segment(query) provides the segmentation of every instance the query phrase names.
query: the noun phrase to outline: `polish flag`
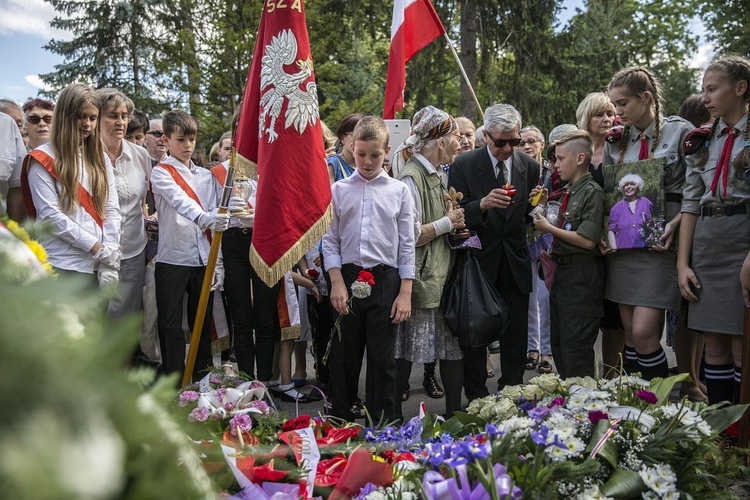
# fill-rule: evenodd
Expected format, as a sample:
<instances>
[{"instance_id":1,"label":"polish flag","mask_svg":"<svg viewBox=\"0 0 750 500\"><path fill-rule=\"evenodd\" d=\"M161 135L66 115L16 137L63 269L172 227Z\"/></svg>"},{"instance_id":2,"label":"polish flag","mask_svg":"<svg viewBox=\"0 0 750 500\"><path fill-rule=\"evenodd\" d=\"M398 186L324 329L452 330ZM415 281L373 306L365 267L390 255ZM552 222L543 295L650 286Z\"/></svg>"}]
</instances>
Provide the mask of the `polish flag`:
<instances>
[{"instance_id":1,"label":"polish flag","mask_svg":"<svg viewBox=\"0 0 750 500\"><path fill-rule=\"evenodd\" d=\"M391 38L384 103L383 118L388 119L394 118L395 112L404 108L404 91L406 83L406 63L412 59L415 54L446 32L430 0L395 0L394 5Z\"/></svg>"}]
</instances>

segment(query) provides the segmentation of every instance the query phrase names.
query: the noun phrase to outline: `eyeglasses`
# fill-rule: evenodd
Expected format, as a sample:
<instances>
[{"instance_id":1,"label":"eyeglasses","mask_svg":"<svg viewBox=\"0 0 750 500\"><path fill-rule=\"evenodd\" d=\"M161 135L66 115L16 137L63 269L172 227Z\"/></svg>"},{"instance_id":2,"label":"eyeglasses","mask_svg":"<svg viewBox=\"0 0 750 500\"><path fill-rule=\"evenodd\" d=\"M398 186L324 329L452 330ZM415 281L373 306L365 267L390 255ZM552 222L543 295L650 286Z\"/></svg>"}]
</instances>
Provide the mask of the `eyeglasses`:
<instances>
[{"instance_id":1,"label":"eyeglasses","mask_svg":"<svg viewBox=\"0 0 750 500\"><path fill-rule=\"evenodd\" d=\"M161 138L164 134L165 133L161 130L153 130L155 131L151 131L147 132L147 135L152 135L156 138Z\"/></svg>"},{"instance_id":2,"label":"eyeglasses","mask_svg":"<svg viewBox=\"0 0 750 500\"><path fill-rule=\"evenodd\" d=\"M519 146L532 145L542 141L535 139L530 139L528 140L522 140L519 142Z\"/></svg>"},{"instance_id":3,"label":"eyeglasses","mask_svg":"<svg viewBox=\"0 0 750 500\"><path fill-rule=\"evenodd\" d=\"M30 123L36 125L38 124L43 120L46 124L50 124L52 121L52 115L39 116L37 115L31 115L26 117L26 121Z\"/></svg>"},{"instance_id":4,"label":"eyeglasses","mask_svg":"<svg viewBox=\"0 0 750 500\"><path fill-rule=\"evenodd\" d=\"M510 145L512 147L516 147L520 144L522 139L520 137L512 139L507 140L503 139L494 139L489 132L485 131L485 133L487 136L493 143L497 148L503 148L507 145Z\"/></svg>"}]
</instances>

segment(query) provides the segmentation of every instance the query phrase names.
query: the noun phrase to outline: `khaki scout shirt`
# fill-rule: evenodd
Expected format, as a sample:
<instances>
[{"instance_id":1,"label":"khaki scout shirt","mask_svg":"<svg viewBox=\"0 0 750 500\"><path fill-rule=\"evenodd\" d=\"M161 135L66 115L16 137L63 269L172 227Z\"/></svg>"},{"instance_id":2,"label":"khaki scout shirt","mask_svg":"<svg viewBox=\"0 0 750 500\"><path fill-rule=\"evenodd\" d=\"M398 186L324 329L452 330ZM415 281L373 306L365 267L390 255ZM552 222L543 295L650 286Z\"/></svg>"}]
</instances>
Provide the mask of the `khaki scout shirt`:
<instances>
[{"instance_id":1,"label":"khaki scout shirt","mask_svg":"<svg viewBox=\"0 0 750 500\"><path fill-rule=\"evenodd\" d=\"M599 242L603 234L603 190L593 179L589 172L572 184L567 187L570 193L568 199L562 229L573 231L595 242ZM578 246L556 237L552 254L558 256L589 255L600 255L597 246L590 250Z\"/></svg>"}]
</instances>

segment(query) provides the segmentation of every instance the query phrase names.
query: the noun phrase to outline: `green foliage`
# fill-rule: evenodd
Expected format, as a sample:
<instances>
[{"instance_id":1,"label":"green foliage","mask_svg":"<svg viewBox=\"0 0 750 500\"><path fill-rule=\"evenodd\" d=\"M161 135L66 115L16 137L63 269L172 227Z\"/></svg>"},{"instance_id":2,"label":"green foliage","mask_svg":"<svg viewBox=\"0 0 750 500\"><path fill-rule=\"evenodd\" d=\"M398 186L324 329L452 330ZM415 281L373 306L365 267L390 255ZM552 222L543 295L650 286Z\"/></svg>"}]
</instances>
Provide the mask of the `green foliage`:
<instances>
[{"instance_id":1,"label":"green foliage","mask_svg":"<svg viewBox=\"0 0 750 500\"><path fill-rule=\"evenodd\" d=\"M747 28L750 24L750 4L745 0L701 0L699 11L703 20L708 26L707 34L709 39L716 44L719 53L743 55L750 58L750 46L747 42Z\"/></svg>"},{"instance_id":2,"label":"green foliage","mask_svg":"<svg viewBox=\"0 0 750 500\"><path fill-rule=\"evenodd\" d=\"M168 413L167 404L176 394L174 377L154 381L154 372L139 371L129 375L122 369L138 338L138 318L112 323L105 319L101 295L88 279L61 279L46 278L24 286L0 277L0 390L5 400L0 409L0 489L6 498L65 499L98 498L206 498L215 494L186 436ZM2 260L0 266L10 265L8 261Z\"/></svg>"},{"instance_id":3,"label":"green foliage","mask_svg":"<svg viewBox=\"0 0 750 500\"><path fill-rule=\"evenodd\" d=\"M711 36L726 50L740 51L744 24L750 11L743 3L701 0L667 3L655 0L589 0L567 25L559 26L558 17L563 0L433 0L435 8L466 66L482 107L498 102L510 102L520 110L526 124L536 124L545 134L559 123L575 121L575 109L587 92L603 90L616 71L636 63L650 68L662 80L666 102L664 114L674 114L685 97L696 91L697 75L686 63L698 47L690 23L699 5L713 7L706 19L712 27ZM152 0L81 2L70 0L47 0L60 14L52 26L73 32L72 41L52 40L46 48L64 57L64 62L43 78L57 91L74 80L88 81L97 87L116 86L132 97L138 107L154 115L175 106L187 110L200 121L199 148L206 151L228 128L232 115L240 106L264 0ZM306 0L305 8L318 88L321 117L334 129L342 117L352 112L381 114L387 66L393 3L379 0ZM455 115L474 116L477 112L446 41L442 37L417 54L407 67L406 107L399 116L409 118L419 109L431 103Z\"/></svg>"}]
</instances>

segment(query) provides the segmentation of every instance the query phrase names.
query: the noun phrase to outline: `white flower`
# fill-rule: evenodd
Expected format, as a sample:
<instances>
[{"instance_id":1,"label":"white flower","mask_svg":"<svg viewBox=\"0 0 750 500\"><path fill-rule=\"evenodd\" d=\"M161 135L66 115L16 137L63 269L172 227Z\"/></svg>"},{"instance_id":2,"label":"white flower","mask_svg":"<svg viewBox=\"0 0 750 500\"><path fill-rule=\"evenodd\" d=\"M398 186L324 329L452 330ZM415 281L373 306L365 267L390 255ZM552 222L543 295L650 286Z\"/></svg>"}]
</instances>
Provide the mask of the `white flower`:
<instances>
[{"instance_id":1,"label":"white flower","mask_svg":"<svg viewBox=\"0 0 750 500\"><path fill-rule=\"evenodd\" d=\"M608 497L604 495L601 491L598 486L595 485L576 495L572 500L612 500L612 497Z\"/></svg>"},{"instance_id":2,"label":"white flower","mask_svg":"<svg viewBox=\"0 0 750 500\"><path fill-rule=\"evenodd\" d=\"M533 384L541 388L548 393L552 393L561 389L561 384L560 379L558 375L554 373L549 373L537 376L533 378L528 381L529 384Z\"/></svg>"},{"instance_id":3,"label":"white flower","mask_svg":"<svg viewBox=\"0 0 750 500\"><path fill-rule=\"evenodd\" d=\"M523 386L519 385L515 385L513 386L508 386L504 387L500 393L503 396L515 401L521 396Z\"/></svg>"},{"instance_id":4,"label":"white flower","mask_svg":"<svg viewBox=\"0 0 750 500\"><path fill-rule=\"evenodd\" d=\"M521 387L521 396L525 399L529 401L533 401L534 399L538 399L544 396L544 391L539 387L533 384L529 384Z\"/></svg>"},{"instance_id":5,"label":"white flower","mask_svg":"<svg viewBox=\"0 0 750 500\"><path fill-rule=\"evenodd\" d=\"M671 492L676 492L675 484L677 479L675 474L672 470L670 465L666 464L659 464L653 467L643 467L638 473L646 486L660 498Z\"/></svg>"},{"instance_id":6,"label":"white flower","mask_svg":"<svg viewBox=\"0 0 750 500\"><path fill-rule=\"evenodd\" d=\"M571 386L579 386L585 388L592 389L597 387L597 382L594 378L588 377L571 377L561 381L562 385L566 388L572 393Z\"/></svg>"},{"instance_id":7,"label":"white flower","mask_svg":"<svg viewBox=\"0 0 750 500\"><path fill-rule=\"evenodd\" d=\"M529 429L534 425L534 421L530 418L526 417L514 416L497 424L498 430L503 431L506 433L512 433L516 437L521 437L525 436Z\"/></svg>"},{"instance_id":8,"label":"white flower","mask_svg":"<svg viewBox=\"0 0 750 500\"><path fill-rule=\"evenodd\" d=\"M77 313L69 307L64 305L61 305L56 308L58 320L62 330L72 339L76 340L85 337L85 327L81 322Z\"/></svg>"},{"instance_id":9,"label":"white flower","mask_svg":"<svg viewBox=\"0 0 750 500\"><path fill-rule=\"evenodd\" d=\"M351 289L353 297L360 299L362 299L370 296L371 292L371 286L365 282L360 281L356 281L351 284Z\"/></svg>"}]
</instances>

